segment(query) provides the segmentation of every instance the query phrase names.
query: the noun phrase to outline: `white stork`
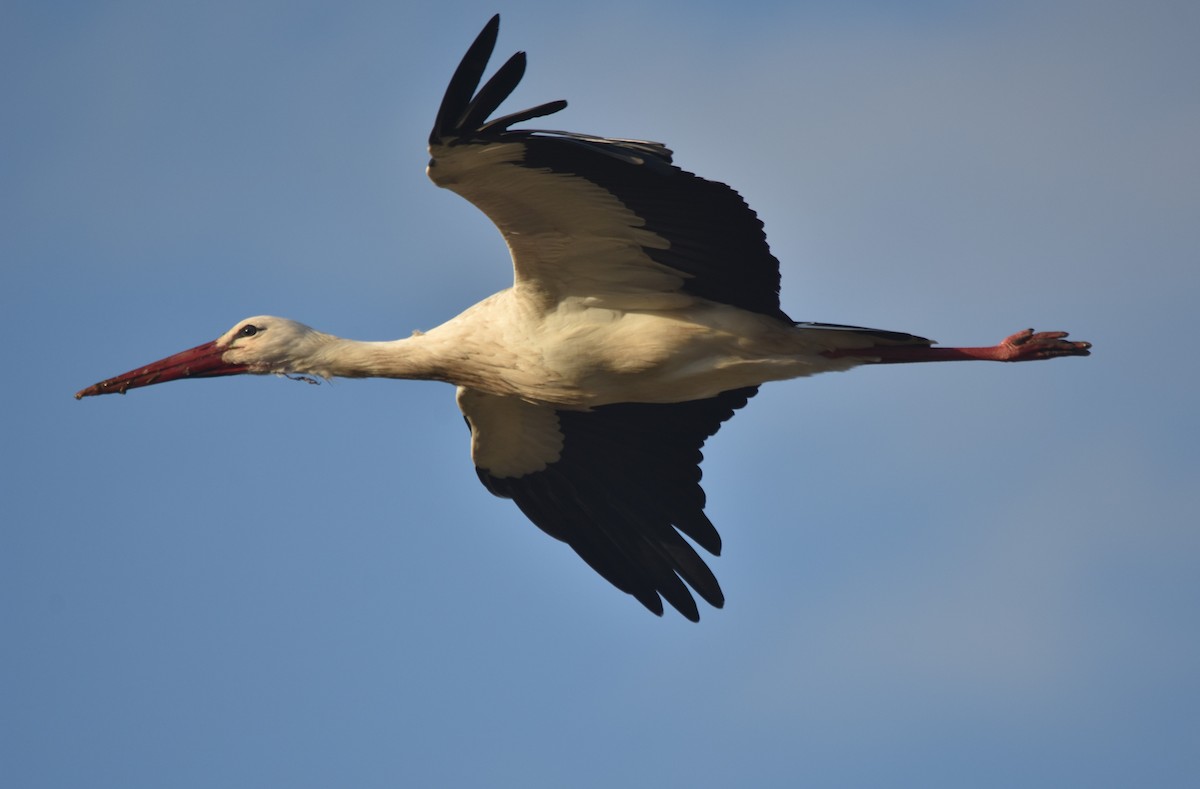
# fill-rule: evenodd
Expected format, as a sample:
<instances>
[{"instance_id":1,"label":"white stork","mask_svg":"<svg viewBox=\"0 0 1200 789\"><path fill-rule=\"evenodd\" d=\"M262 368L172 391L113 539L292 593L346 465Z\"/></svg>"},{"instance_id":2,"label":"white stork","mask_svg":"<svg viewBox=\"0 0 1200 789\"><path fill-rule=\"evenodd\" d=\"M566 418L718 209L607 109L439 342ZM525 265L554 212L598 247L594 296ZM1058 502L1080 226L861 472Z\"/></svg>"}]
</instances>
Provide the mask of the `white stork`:
<instances>
[{"instance_id":1,"label":"white stork","mask_svg":"<svg viewBox=\"0 0 1200 789\"><path fill-rule=\"evenodd\" d=\"M513 130L512 125L562 110L563 100L488 120L522 78L526 56L517 52L476 92L498 35L499 16L491 19L467 52L448 86L430 137L429 178L474 203L497 225L511 251L515 283L432 330L391 342L363 342L340 338L279 317L259 316L241 321L217 339L83 389L77 399L173 380L247 373L440 380L454 385L471 433L471 453L479 478L491 493L512 500L539 528L567 544L608 581L661 616L664 599L691 621L700 617L689 587L716 608L725 601L717 580L687 539L716 556L722 541L706 515L700 468L702 444L765 383L867 364L963 360L1019 361L1089 354L1089 343L1066 341L1067 333L1021 331L992 347L933 348L930 340L903 333L829 324L793 322L779 307L779 263L769 250L760 221L734 190L673 166L671 151L660 143L544 130Z\"/></svg>"}]
</instances>

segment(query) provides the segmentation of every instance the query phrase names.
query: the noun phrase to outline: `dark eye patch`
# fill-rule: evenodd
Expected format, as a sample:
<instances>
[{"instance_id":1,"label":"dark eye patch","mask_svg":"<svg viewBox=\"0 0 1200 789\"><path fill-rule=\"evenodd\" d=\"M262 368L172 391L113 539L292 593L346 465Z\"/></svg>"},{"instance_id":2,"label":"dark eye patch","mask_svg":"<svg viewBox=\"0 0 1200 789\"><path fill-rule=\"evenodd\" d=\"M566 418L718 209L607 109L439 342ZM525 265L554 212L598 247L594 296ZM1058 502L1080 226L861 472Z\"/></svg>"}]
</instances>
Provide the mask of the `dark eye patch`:
<instances>
[{"instance_id":1,"label":"dark eye patch","mask_svg":"<svg viewBox=\"0 0 1200 789\"><path fill-rule=\"evenodd\" d=\"M247 324L240 329L237 336L244 337L250 337L255 335L259 332L259 328L251 324Z\"/></svg>"}]
</instances>

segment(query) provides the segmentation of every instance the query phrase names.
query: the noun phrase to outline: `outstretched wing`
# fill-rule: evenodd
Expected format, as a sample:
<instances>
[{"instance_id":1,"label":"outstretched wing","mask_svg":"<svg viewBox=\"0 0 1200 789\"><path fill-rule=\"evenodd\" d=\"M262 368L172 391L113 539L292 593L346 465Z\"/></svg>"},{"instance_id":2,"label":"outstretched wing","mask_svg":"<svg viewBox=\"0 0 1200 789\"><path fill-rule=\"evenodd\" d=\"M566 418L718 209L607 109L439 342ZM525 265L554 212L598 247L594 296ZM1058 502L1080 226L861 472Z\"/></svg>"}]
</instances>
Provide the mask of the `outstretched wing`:
<instances>
[{"instance_id":1,"label":"outstretched wing","mask_svg":"<svg viewBox=\"0 0 1200 789\"><path fill-rule=\"evenodd\" d=\"M674 167L671 150L656 142L598 137L559 131L510 129L514 124L562 110L567 102L554 101L492 120L487 119L518 85L525 68L525 53L517 52L476 92L497 38L499 17L492 18L467 52L451 80L431 131L429 175L437 185L453 190L476 205L497 225L511 250L517 285L527 284L550 304L572 295L602 302L607 298L664 307L701 298L788 320L779 305L779 265L768 248L761 222L733 189Z\"/></svg>"},{"instance_id":2,"label":"outstretched wing","mask_svg":"<svg viewBox=\"0 0 1200 789\"><path fill-rule=\"evenodd\" d=\"M568 411L460 388L457 400L472 432L472 455L481 481L493 495L513 499L523 513L546 533L565 542L606 579L660 616L663 612L662 598L693 622L700 618L690 587L712 606L721 607L725 598L712 572L684 536L714 555L721 553L721 537L703 512L706 497L700 485L703 443L758 391L754 388L728 391L710 399L671 404L612 404L585 411Z\"/></svg>"}]
</instances>

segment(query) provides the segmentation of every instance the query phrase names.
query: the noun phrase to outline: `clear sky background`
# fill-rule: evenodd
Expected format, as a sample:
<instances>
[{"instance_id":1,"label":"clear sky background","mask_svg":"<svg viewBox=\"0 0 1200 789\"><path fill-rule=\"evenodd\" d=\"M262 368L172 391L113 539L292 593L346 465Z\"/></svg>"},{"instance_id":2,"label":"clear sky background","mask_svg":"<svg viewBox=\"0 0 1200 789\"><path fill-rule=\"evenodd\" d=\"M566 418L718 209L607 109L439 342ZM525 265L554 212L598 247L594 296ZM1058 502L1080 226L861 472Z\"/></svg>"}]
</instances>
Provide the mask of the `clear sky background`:
<instances>
[{"instance_id":1,"label":"clear sky background","mask_svg":"<svg viewBox=\"0 0 1200 789\"><path fill-rule=\"evenodd\" d=\"M509 2L16 2L0 5L0 303L8 381L3 385L0 569L0 784L11 787L1193 786L1200 769L1200 474L1195 315L1200 283L1200 7L1194 2ZM733 184L760 213L784 270L783 306L793 317L911 331L951 344L988 344L1029 325L1094 341L1094 356L1041 364L886 367L769 386L706 447L705 487L727 551L712 563L730 602L694 626L673 613L656 619L477 483L451 388L431 383L344 381L318 387L263 377L184 382L76 403L71 394L90 383L215 337L246 315L277 313L347 337L385 340L435 325L510 281L501 238L475 208L426 181L424 142L448 76L492 12L503 12L499 52L530 51L530 74L508 110L560 97L572 101L554 127L667 141L685 168Z\"/></svg>"}]
</instances>

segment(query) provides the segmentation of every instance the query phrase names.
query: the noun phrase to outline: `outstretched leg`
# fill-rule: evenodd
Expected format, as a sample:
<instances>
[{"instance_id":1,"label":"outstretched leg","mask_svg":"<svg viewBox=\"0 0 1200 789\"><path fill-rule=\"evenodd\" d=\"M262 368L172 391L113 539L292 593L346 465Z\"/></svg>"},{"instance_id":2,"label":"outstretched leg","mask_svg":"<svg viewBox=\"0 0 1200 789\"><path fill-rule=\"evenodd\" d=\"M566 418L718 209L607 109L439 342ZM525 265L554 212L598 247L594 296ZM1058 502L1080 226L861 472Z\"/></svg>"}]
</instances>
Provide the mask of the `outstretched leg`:
<instances>
[{"instance_id":1,"label":"outstretched leg","mask_svg":"<svg viewBox=\"0 0 1200 789\"><path fill-rule=\"evenodd\" d=\"M1012 362L1054 358L1062 356L1090 356L1091 343L1066 340L1067 332L1035 332L1030 328L1009 336L997 345L981 347L882 346L858 349L843 349L828 351L823 354L829 358L864 357L864 363L907 363L945 361L980 360Z\"/></svg>"}]
</instances>

